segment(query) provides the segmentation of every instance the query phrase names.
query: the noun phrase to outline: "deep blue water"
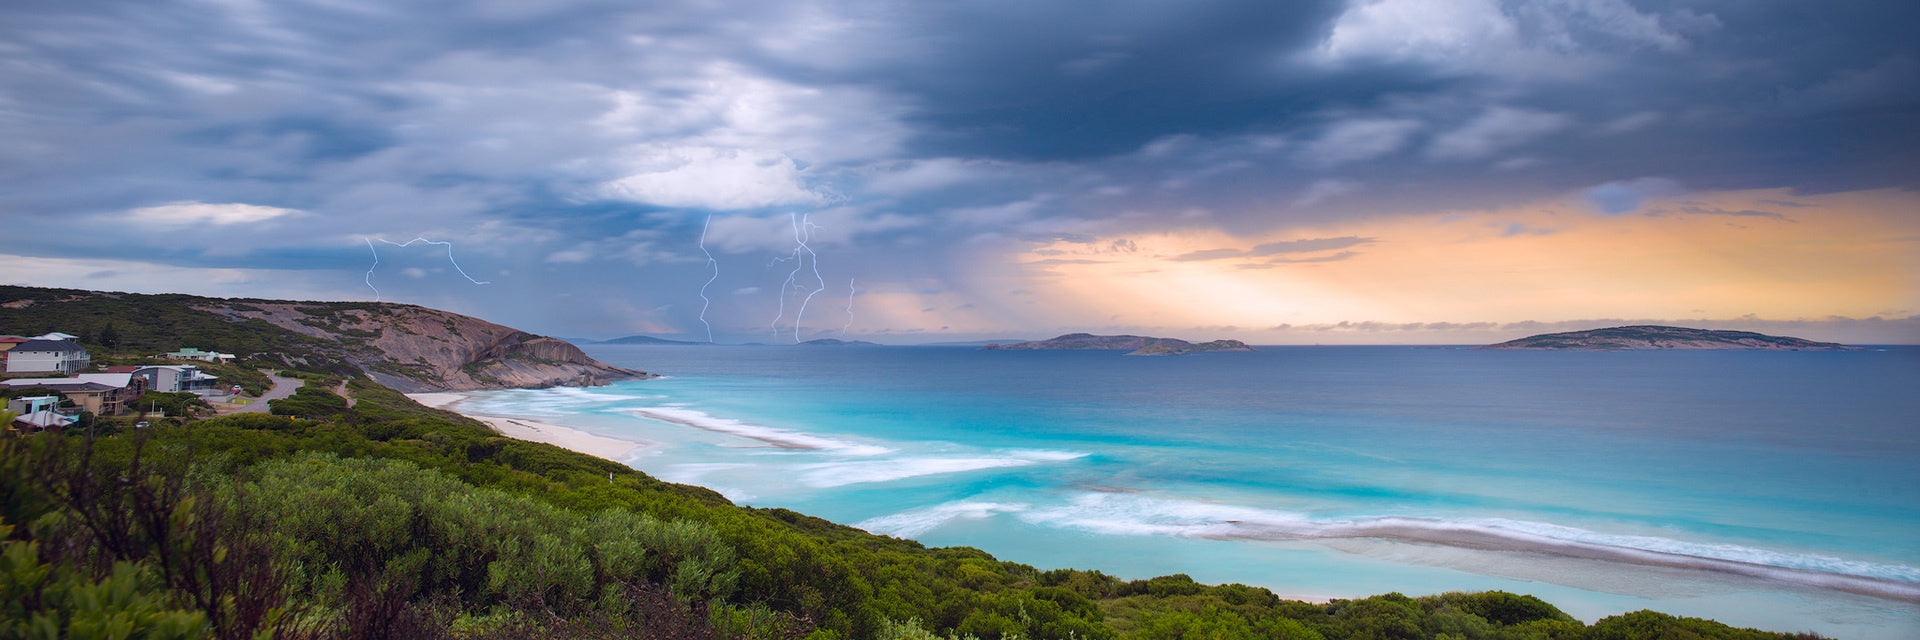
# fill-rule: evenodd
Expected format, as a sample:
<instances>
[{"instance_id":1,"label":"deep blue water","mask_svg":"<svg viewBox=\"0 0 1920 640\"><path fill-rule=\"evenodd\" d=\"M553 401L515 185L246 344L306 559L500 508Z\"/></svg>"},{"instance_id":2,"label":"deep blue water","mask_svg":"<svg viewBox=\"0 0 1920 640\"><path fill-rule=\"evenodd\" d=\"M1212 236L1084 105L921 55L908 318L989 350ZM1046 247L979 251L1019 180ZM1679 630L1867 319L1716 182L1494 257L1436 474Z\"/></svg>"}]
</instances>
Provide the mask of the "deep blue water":
<instances>
[{"instance_id":1,"label":"deep blue water","mask_svg":"<svg viewBox=\"0 0 1920 640\"><path fill-rule=\"evenodd\" d=\"M1131 358L1114 352L1014 352L943 348L589 346L595 358L668 376L596 389L487 392L459 407L469 412L526 416L655 444L628 462L662 478L712 487L745 504L785 507L934 545L969 545L1034 566L1096 568L1128 578L1183 572L1205 581L1257 584L1287 595L1347 597L1387 592L1501 589L1539 594L1586 620L1643 607L1783 630L1816 630L1844 637L1920 638L1920 348L1841 352L1520 352L1408 347L1273 347L1250 353Z\"/></svg>"}]
</instances>

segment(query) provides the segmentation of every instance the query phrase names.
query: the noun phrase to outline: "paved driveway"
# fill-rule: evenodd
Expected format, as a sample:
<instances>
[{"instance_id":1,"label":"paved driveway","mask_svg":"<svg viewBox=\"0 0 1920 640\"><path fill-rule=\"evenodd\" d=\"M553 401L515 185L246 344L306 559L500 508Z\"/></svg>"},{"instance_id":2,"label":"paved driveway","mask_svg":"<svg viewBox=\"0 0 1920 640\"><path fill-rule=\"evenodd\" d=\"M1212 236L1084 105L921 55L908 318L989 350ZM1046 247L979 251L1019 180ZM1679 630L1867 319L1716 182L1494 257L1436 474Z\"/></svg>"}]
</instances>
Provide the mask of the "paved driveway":
<instances>
[{"instance_id":1,"label":"paved driveway","mask_svg":"<svg viewBox=\"0 0 1920 640\"><path fill-rule=\"evenodd\" d=\"M268 404L269 400L284 398L292 395L304 382L298 379L280 377L264 370L271 379L273 386L259 397L244 405L229 405L235 408L218 412L223 414L234 413L261 413L268 412L270 408Z\"/></svg>"}]
</instances>

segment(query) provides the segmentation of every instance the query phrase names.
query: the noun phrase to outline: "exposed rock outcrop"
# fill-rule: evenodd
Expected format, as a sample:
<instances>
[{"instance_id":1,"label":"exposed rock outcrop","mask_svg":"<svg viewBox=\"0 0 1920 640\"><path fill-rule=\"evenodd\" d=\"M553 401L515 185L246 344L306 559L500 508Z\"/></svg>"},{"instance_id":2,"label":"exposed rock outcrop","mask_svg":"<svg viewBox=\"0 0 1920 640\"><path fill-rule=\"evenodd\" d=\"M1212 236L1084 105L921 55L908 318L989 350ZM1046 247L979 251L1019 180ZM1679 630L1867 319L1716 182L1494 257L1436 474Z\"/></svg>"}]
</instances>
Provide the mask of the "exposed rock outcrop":
<instances>
[{"instance_id":1,"label":"exposed rock outcrop","mask_svg":"<svg viewBox=\"0 0 1920 640\"><path fill-rule=\"evenodd\" d=\"M647 373L617 367L595 360L570 343L529 333L460 314L410 305L384 303L247 302L203 306L208 311L237 320L257 319L310 337L339 342L344 348L344 358L386 386L405 392L445 391L599 385L618 380L651 377Z\"/></svg>"}]
</instances>

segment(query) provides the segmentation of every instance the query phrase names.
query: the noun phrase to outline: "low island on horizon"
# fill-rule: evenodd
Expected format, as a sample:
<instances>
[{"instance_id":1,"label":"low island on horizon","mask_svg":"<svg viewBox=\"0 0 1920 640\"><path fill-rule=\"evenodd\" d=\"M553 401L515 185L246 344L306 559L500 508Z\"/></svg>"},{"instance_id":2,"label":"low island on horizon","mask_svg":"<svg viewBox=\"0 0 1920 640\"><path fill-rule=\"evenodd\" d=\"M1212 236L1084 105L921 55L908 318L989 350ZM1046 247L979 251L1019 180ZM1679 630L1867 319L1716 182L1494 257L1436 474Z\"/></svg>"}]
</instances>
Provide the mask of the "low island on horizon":
<instances>
[{"instance_id":1,"label":"low island on horizon","mask_svg":"<svg viewBox=\"0 0 1920 640\"><path fill-rule=\"evenodd\" d=\"M1183 355L1200 352L1252 352L1253 348L1238 340L1217 340L1201 343L1192 343L1181 339L1126 335L1103 336L1084 333L1072 333L1045 340L1023 342L1007 344L990 344L980 347L981 350L1076 350L1129 351L1126 355L1151 356Z\"/></svg>"},{"instance_id":2,"label":"low island on horizon","mask_svg":"<svg viewBox=\"0 0 1920 640\"><path fill-rule=\"evenodd\" d=\"M1859 348L1836 343L1818 342L1794 337L1776 336L1744 331L1712 330L1653 325L1632 325L1580 331L1541 334L1475 348L1486 350L1578 350L1601 351L1634 350L1759 350L1836 351L1855 350Z\"/></svg>"}]
</instances>

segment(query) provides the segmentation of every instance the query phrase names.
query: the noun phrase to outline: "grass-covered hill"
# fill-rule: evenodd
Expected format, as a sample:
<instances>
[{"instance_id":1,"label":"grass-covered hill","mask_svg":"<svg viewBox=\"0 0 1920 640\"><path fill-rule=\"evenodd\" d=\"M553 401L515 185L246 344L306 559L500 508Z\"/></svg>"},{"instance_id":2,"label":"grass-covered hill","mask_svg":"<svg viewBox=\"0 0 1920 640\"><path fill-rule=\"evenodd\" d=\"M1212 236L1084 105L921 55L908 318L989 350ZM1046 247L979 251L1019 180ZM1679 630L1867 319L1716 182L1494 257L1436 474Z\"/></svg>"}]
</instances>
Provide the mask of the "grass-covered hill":
<instances>
[{"instance_id":1,"label":"grass-covered hill","mask_svg":"<svg viewBox=\"0 0 1920 640\"><path fill-rule=\"evenodd\" d=\"M385 303L307 302L211 298L178 294L134 294L0 285L0 333L35 335L57 331L78 335L96 358L150 356L188 346L236 354L244 363L260 367L288 367L343 376L369 376L387 386L409 392L592 384L647 375L600 363L568 343L454 313L410 305Z\"/></svg>"},{"instance_id":2,"label":"grass-covered hill","mask_svg":"<svg viewBox=\"0 0 1920 640\"><path fill-rule=\"evenodd\" d=\"M787 511L738 507L708 490L662 482L622 465L546 445L503 438L465 417L420 406L369 379L346 383L356 403L315 421L252 413L93 439L74 433L0 437L0 638L711 638L928 640L938 638L1252 639L1471 639L1792 638L1645 611L1584 625L1535 597L1498 592L1410 597L1394 594L1320 604L1287 601L1255 586L1198 584L1183 575L1126 581L1093 570L1043 569L1003 561L972 548L929 548ZM337 381L317 376L307 395L329 395Z\"/></svg>"}]
</instances>

